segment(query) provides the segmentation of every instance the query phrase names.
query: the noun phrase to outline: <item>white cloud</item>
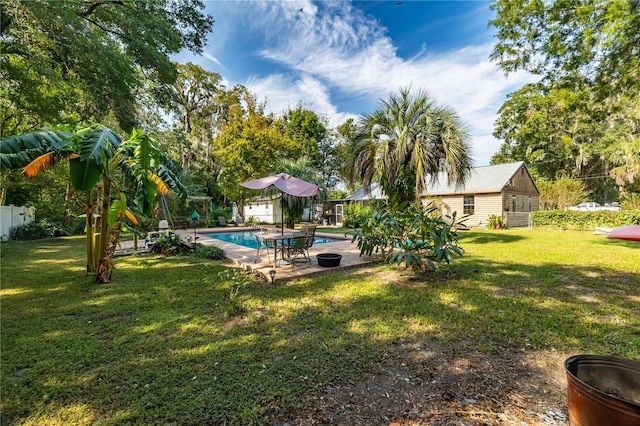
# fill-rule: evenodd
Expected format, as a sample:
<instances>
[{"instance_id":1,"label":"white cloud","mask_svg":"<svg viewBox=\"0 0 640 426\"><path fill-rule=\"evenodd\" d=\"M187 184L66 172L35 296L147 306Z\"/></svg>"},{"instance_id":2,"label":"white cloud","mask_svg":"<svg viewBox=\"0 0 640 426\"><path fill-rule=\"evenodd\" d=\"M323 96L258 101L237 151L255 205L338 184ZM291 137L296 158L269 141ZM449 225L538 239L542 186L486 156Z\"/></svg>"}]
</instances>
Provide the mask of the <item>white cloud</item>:
<instances>
[{"instance_id":1,"label":"white cloud","mask_svg":"<svg viewBox=\"0 0 640 426\"><path fill-rule=\"evenodd\" d=\"M234 8L234 14L243 14L243 22L247 23L252 31L260 34L263 38L256 50L263 60L276 64L273 72L253 76L243 83L260 98L268 100L268 109L279 112L300 102L311 109L328 117L332 125L338 125L355 112L340 110L334 97L361 99L363 107L357 113L372 111L381 99L400 88L410 86L415 90L424 89L430 92L439 103L451 106L471 128L474 157L478 165L488 164L490 156L498 150L500 143L492 135L494 121L506 95L532 79L525 74L514 74L508 80L488 58L492 48L491 44L473 45L439 54L430 54L427 46L423 46L420 53L408 59L399 58L392 40L386 34L386 29L351 4L343 1L323 2L316 5L308 1L257 1L246 7Z\"/></svg>"},{"instance_id":2,"label":"white cloud","mask_svg":"<svg viewBox=\"0 0 640 426\"><path fill-rule=\"evenodd\" d=\"M250 91L258 95L259 99L267 101L267 110L277 114L291 108L295 108L299 102L305 107L327 117L330 125L334 127L340 125L349 118L356 118L355 114L339 112L329 97L327 88L318 80L307 74L298 75L292 74L273 74L263 78L250 78L245 84Z\"/></svg>"}]
</instances>

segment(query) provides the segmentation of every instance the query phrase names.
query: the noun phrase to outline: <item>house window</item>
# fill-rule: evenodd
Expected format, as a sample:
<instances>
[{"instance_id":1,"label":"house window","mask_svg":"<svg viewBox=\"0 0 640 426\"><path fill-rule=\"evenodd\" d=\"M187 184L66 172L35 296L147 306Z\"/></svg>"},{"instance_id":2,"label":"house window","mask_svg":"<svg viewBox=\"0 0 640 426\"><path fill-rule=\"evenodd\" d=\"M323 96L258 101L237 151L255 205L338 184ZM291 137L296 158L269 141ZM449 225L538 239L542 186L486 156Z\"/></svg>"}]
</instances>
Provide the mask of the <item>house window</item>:
<instances>
[{"instance_id":1,"label":"house window","mask_svg":"<svg viewBox=\"0 0 640 426\"><path fill-rule=\"evenodd\" d=\"M464 214L466 214L470 215L474 214L475 206L474 202L475 204L474 196L473 195L469 196L464 196L463 203L463 210Z\"/></svg>"},{"instance_id":2,"label":"house window","mask_svg":"<svg viewBox=\"0 0 640 426\"><path fill-rule=\"evenodd\" d=\"M528 198L528 211L531 212L532 210L532 198L530 195Z\"/></svg>"},{"instance_id":3,"label":"house window","mask_svg":"<svg viewBox=\"0 0 640 426\"><path fill-rule=\"evenodd\" d=\"M516 212L517 203L517 199L516 195L512 195L511 201L512 207L511 205L511 210L512 212Z\"/></svg>"}]
</instances>

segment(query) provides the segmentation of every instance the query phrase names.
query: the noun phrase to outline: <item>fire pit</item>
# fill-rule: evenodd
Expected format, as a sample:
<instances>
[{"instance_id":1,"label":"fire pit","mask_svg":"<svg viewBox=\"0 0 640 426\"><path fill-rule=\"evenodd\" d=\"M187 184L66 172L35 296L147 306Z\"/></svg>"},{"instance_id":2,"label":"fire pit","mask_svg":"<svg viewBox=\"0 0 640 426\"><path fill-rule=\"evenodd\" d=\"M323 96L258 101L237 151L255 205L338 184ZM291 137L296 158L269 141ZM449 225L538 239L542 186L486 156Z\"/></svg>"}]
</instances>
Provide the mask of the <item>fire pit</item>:
<instances>
[{"instance_id":1,"label":"fire pit","mask_svg":"<svg viewBox=\"0 0 640 426\"><path fill-rule=\"evenodd\" d=\"M585 355L579 355L568 358L565 362L565 368L567 375L569 418L571 426L640 425L640 362L615 356Z\"/></svg>"},{"instance_id":2,"label":"fire pit","mask_svg":"<svg viewBox=\"0 0 640 426\"><path fill-rule=\"evenodd\" d=\"M339 266L342 256L343 255L332 253L322 253L316 255L317 260L319 266L324 267L335 267Z\"/></svg>"}]
</instances>

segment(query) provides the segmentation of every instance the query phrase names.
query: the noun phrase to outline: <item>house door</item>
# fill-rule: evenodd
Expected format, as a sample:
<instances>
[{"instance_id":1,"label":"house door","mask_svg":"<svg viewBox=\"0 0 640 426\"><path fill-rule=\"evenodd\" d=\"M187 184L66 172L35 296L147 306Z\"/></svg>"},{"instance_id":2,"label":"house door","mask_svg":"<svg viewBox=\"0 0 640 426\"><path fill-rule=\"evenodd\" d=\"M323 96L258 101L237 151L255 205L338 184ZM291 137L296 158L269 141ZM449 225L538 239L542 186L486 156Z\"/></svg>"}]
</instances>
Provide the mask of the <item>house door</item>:
<instances>
[{"instance_id":1,"label":"house door","mask_svg":"<svg viewBox=\"0 0 640 426\"><path fill-rule=\"evenodd\" d=\"M340 226L339 227L343 226L343 204L336 204L335 209L335 220L336 226Z\"/></svg>"}]
</instances>

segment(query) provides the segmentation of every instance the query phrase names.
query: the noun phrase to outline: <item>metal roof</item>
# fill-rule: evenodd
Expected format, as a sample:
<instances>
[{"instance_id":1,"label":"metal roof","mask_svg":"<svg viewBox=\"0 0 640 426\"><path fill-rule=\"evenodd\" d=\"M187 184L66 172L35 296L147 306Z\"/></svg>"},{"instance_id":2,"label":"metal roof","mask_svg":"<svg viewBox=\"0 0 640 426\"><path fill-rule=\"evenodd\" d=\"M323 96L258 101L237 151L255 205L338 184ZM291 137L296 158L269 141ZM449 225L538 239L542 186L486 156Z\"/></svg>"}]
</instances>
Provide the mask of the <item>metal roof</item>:
<instances>
[{"instance_id":1,"label":"metal roof","mask_svg":"<svg viewBox=\"0 0 640 426\"><path fill-rule=\"evenodd\" d=\"M523 162L517 162L476 167L472 169L465 184L457 187L454 182L449 183L445 172L438 173L438 180L434 183L431 182L431 174L427 178L427 190L422 194L426 196L441 195L483 193L490 193L501 192L521 167L525 167ZM387 197L382 191L378 184L372 184L369 194L362 188L356 191L344 199L346 201L365 201L373 199L387 199Z\"/></svg>"},{"instance_id":2,"label":"metal roof","mask_svg":"<svg viewBox=\"0 0 640 426\"><path fill-rule=\"evenodd\" d=\"M437 182L433 183L430 182L431 176L427 177L427 189L423 195L442 195L480 193L490 193L501 192L520 168L524 166L524 162L509 163L477 167L472 169L465 184L457 187L454 182L449 183L445 172L439 173Z\"/></svg>"},{"instance_id":3,"label":"metal roof","mask_svg":"<svg viewBox=\"0 0 640 426\"><path fill-rule=\"evenodd\" d=\"M366 201L374 199L387 199L387 197L382 191L378 184L375 183L371 185L370 192L365 191L365 188L359 189L352 194L344 198L345 201Z\"/></svg>"}]
</instances>

